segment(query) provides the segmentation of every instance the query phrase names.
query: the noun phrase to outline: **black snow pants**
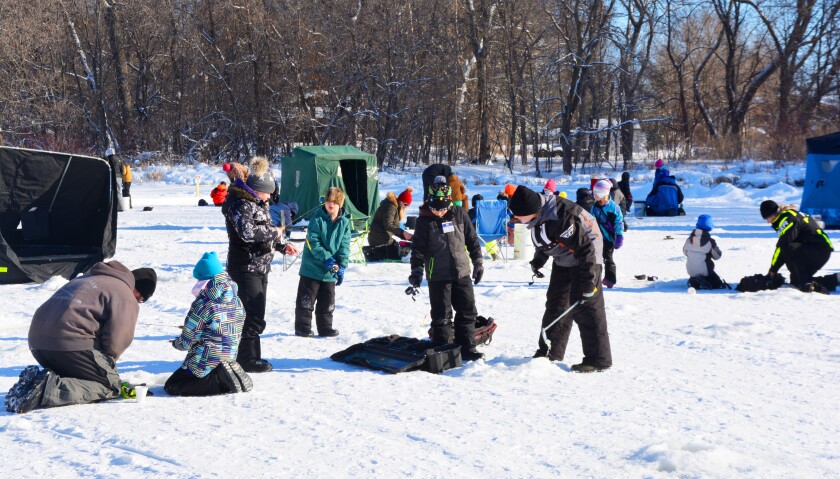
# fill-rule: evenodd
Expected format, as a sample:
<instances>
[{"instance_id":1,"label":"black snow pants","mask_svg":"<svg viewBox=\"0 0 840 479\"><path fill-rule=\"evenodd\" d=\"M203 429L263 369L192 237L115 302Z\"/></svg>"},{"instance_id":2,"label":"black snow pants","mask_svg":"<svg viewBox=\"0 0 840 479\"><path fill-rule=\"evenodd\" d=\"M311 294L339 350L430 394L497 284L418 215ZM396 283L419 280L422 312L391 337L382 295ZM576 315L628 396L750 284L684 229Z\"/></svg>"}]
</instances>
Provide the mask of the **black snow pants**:
<instances>
[{"instance_id":1,"label":"black snow pants","mask_svg":"<svg viewBox=\"0 0 840 479\"><path fill-rule=\"evenodd\" d=\"M573 321L578 324L583 352L582 363L602 367L608 367L612 365L611 351L601 281L596 284L598 291L594 296L581 304L546 332L551 345L550 350L540 335L539 342L539 349L547 352L551 360L563 360ZM547 295L546 308L542 322L544 328L569 308L571 304L581 298L579 267L562 267L553 263Z\"/></svg>"},{"instance_id":2,"label":"black snow pants","mask_svg":"<svg viewBox=\"0 0 840 479\"><path fill-rule=\"evenodd\" d=\"M246 312L246 318L243 325L243 329L236 360L239 364L243 364L253 359L262 359L261 353L260 336L266 328L265 317L267 285L267 275L258 273L229 271L230 276L238 286L238 294Z\"/></svg>"},{"instance_id":3,"label":"black snow pants","mask_svg":"<svg viewBox=\"0 0 840 479\"><path fill-rule=\"evenodd\" d=\"M613 258L615 247L614 243L604 239L603 242L603 250L604 272L604 280L608 281L610 284L615 285L617 281L617 271L615 262Z\"/></svg>"},{"instance_id":4,"label":"black snow pants","mask_svg":"<svg viewBox=\"0 0 840 479\"><path fill-rule=\"evenodd\" d=\"M815 278L814 274L822 268L828 261L832 252L828 247L819 247L812 244L793 243L788 246L782 248L780 254L791 274L791 284L797 287L801 287L805 284L813 280L822 283L826 282L827 278L831 282L830 277L834 276L836 281L836 275ZM836 284L824 284L829 290L833 290Z\"/></svg>"},{"instance_id":5,"label":"black snow pants","mask_svg":"<svg viewBox=\"0 0 840 479\"><path fill-rule=\"evenodd\" d=\"M470 277L466 277L453 281L428 281L430 304L430 309L432 336L433 341L440 343L456 343L462 347L467 349L475 345L475 323L477 315L472 281ZM455 311L453 329L453 307Z\"/></svg>"},{"instance_id":6,"label":"black snow pants","mask_svg":"<svg viewBox=\"0 0 840 479\"><path fill-rule=\"evenodd\" d=\"M318 335L327 336L333 331L333 314L335 307L335 282L321 281L300 275L299 287L297 293L295 313L295 330L297 334L308 335L312 333L312 314L314 309Z\"/></svg>"},{"instance_id":7,"label":"black snow pants","mask_svg":"<svg viewBox=\"0 0 840 479\"><path fill-rule=\"evenodd\" d=\"M197 377L188 369L180 368L171 375L167 380L164 387L165 391L170 395L175 396L208 396L232 393L229 387L220 379L220 375L225 374L223 370L223 366L219 365L208 374L202 378Z\"/></svg>"}]
</instances>

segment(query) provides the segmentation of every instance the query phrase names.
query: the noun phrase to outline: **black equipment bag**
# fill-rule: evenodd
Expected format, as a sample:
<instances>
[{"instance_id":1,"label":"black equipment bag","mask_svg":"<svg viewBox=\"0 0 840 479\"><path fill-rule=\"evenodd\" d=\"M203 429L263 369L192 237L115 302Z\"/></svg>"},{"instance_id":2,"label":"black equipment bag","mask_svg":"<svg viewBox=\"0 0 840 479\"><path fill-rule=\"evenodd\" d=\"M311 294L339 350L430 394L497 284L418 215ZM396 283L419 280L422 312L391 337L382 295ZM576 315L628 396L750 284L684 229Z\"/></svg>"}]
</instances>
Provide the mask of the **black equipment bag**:
<instances>
[{"instance_id":1,"label":"black equipment bag","mask_svg":"<svg viewBox=\"0 0 840 479\"><path fill-rule=\"evenodd\" d=\"M747 276L741 279L739 283L735 289L741 292L755 292L765 290L775 290L782 286L785 282L785 277L778 273L773 277L763 274L756 274L751 276Z\"/></svg>"},{"instance_id":2,"label":"black equipment bag","mask_svg":"<svg viewBox=\"0 0 840 479\"><path fill-rule=\"evenodd\" d=\"M460 346L453 344L436 344L430 341L392 335L373 339L352 346L331 356L336 361L361 366L371 369L384 371L393 374L420 369L432 373L439 373L445 370L462 366Z\"/></svg>"}]
</instances>

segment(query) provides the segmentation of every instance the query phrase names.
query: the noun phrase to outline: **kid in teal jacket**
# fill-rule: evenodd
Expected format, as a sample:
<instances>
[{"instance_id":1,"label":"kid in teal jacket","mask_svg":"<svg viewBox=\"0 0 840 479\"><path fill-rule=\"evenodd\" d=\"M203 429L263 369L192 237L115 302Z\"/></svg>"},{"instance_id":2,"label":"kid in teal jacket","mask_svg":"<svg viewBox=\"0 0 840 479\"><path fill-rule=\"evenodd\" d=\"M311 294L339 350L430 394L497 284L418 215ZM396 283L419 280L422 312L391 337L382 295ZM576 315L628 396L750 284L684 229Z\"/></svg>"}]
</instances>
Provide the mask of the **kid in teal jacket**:
<instances>
[{"instance_id":1,"label":"kid in teal jacket","mask_svg":"<svg viewBox=\"0 0 840 479\"><path fill-rule=\"evenodd\" d=\"M314 218L310 221L300 269L300 280L296 299L295 318L295 335L305 337L313 336L311 324L313 310L315 314L318 336L333 337L339 334L332 326L335 303L335 286L342 284L350 253L350 233L351 227L349 219L342 214L345 195L340 188L334 187L327 190L323 207L316 211Z\"/></svg>"}]
</instances>

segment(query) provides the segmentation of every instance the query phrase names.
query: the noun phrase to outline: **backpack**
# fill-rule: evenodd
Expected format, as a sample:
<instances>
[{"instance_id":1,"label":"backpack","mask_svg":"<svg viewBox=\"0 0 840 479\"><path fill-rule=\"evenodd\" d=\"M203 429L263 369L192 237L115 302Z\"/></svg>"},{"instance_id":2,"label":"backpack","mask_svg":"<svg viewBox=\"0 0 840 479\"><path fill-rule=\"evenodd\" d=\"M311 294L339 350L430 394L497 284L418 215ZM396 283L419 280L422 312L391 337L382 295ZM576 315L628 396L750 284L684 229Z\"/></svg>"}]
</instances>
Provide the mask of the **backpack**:
<instances>
[{"instance_id":1,"label":"backpack","mask_svg":"<svg viewBox=\"0 0 840 479\"><path fill-rule=\"evenodd\" d=\"M785 282L785 277L782 275L777 273L772 279L769 275L761 274L756 274L751 276L747 276L741 279L735 289L741 292L755 292L765 290L775 290L782 286Z\"/></svg>"}]
</instances>

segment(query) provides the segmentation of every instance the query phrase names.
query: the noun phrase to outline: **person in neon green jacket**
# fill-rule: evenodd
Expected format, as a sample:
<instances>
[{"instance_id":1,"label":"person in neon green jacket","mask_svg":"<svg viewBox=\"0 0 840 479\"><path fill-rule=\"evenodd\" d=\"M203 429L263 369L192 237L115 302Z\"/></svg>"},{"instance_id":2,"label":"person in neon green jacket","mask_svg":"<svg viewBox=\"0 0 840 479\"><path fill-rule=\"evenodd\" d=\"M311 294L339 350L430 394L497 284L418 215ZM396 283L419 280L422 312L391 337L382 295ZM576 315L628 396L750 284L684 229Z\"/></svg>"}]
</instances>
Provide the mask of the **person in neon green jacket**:
<instances>
[{"instance_id":1,"label":"person in neon green jacket","mask_svg":"<svg viewBox=\"0 0 840 479\"><path fill-rule=\"evenodd\" d=\"M309 224L306 242L303 252L295 312L295 335L305 337L313 336L311 324L314 310L318 335L324 337L333 337L339 334L333 327L333 313L335 306L335 286L342 284L350 253L350 221L343 213L345 194L340 188L334 187L327 190L323 207L318 209Z\"/></svg>"},{"instance_id":2,"label":"person in neon green jacket","mask_svg":"<svg viewBox=\"0 0 840 479\"><path fill-rule=\"evenodd\" d=\"M832 243L815 219L789 206L780 206L772 200L766 200L760 204L761 215L778 233L778 238L771 262L769 273L771 277L777 274L782 266L786 265L791 275L791 284L805 292L818 292L826 294L835 290L840 282L840 273L823 276L814 276L828 261L833 251Z\"/></svg>"}]
</instances>

